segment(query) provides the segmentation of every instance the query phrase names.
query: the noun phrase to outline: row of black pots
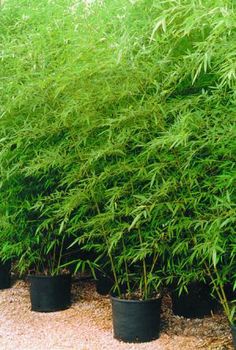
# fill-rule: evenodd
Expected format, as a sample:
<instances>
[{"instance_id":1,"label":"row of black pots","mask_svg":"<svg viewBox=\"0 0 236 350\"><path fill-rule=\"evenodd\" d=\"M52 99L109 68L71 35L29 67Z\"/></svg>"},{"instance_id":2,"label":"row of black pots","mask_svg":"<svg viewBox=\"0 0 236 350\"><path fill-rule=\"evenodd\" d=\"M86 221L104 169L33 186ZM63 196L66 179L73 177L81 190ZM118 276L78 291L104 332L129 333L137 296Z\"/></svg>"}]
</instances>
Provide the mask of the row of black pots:
<instances>
[{"instance_id":1,"label":"row of black pots","mask_svg":"<svg viewBox=\"0 0 236 350\"><path fill-rule=\"evenodd\" d=\"M111 295L113 326L114 338L127 342L146 342L159 338L160 326L161 298L148 300L131 300L121 299ZM53 276L37 276L35 275L29 276L31 307L32 311L43 312L52 312L67 309L71 304L71 275L68 274ZM172 301L174 313L183 316L191 318L196 317L202 317L210 313L215 307L213 300L210 298L210 294L206 287L199 288L199 286L194 285L189 288L189 293L183 293L180 297L176 292L172 292ZM7 289L10 285L10 266L7 262L0 270L0 281ZM236 327L232 325L231 329L235 346L236 346ZM105 289L100 283L98 285L103 294L105 294ZM105 286L110 288L110 281L108 285Z\"/></svg>"},{"instance_id":2,"label":"row of black pots","mask_svg":"<svg viewBox=\"0 0 236 350\"><path fill-rule=\"evenodd\" d=\"M117 339L127 342L146 342L158 338L160 327L160 317L161 299L157 299L144 301L120 299L111 295L114 337ZM65 274L66 275L50 276L29 276L31 307L32 311L41 312L52 312L62 310L68 308L71 303L71 275Z\"/></svg>"},{"instance_id":3,"label":"row of black pots","mask_svg":"<svg viewBox=\"0 0 236 350\"><path fill-rule=\"evenodd\" d=\"M111 297L112 305L112 314L114 338L127 342L147 342L159 338L160 326L161 298L157 299L141 301L143 300L127 300ZM200 303L194 305L193 300L190 301L189 295L182 296L182 298L177 298L177 293L171 303L174 303L173 310L182 316L186 314L188 318L203 317L211 312L215 306L215 302L212 303L212 299L208 305L206 300L200 300L198 293L194 293ZM231 330L234 348L236 349L236 325L231 325ZM187 307L191 307L188 311ZM185 300L188 303L184 304Z\"/></svg>"},{"instance_id":4,"label":"row of black pots","mask_svg":"<svg viewBox=\"0 0 236 350\"><path fill-rule=\"evenodd\" d=\"M207 315L209 315L216 309L217 305L216 299L211 296L210 289L208 285L203 283L192 283L189 287L187 292L183 291L180 296L178 291L174 289L171 290L172 308L174 314L180 316L188 318L202 318ZM110 278L105 276L99 276L99 278L96 282L96 289L99 294L104 295L109 294L112 286L112 282Z\"/></svg>"},{"instance_id":5,"label":"row of black pots","mask_svg":"<svg viewBox=\"0 0 236 350\"><path fill-rule=\"evenodd\" d=\"M60 310L69 307L70 301L71 275L51 276L30 276L29 278L31 286L30 291L32 306L32 310L46 312ZM192 284L189 288L189 293L184 292L179 296L177 292L173 291L171 292L173 313L176 315L183 316L189 318L201 318L211 313L216 308L216 302L211 296L208 286L203 284ZM0 289L9 288L11 284L10 271L12 262L8 261L0 264ZM98 293L103 295L109 293L113 284L112 280L104 276L98 276L101 277L97 280L96 287Z\"/></svg>"},{"instance_id":6,"label":"row of black pots","mask_svg":"<svg viewBox=\"0 0 236 350\"><path fill-rule=\"evenodd\" d=\"M153 340L158 338L160 329L160 319L161 299L141 301L133 300L127 300L111 297L112 306L114 338L128 342L144 342ZM188 293L184 291L180 294L175 290L171 290L172 307L173 313L176 315L188 318L202 318L205 316L209 315L217 309L217 302L211 295L209 285L202 283L194 283L188 287ZM109 294L111 287L111 281L104 276L96 281L96 289L99 294ZM236 348L236 326L231 326L234 347Z\"/></svg>"},{"instance_id":7,"label":"row of black pots","mask_svg":"<svg viewBox=\"0 0 236 350\"><path fill-rule=\"evenodd\" d=\"M35 310L40 310L42 309L48 311L60 309L60 304L64 309L70 305L70 291L71 279L70 275L63 275L52 278L45 276L33 276L29 277L31 284L31 292L32 308ZM216 306L216 301L211 297L208 285L201 283L189 285L188 293L183 292L180 296L173 289L171 293L173 313L176 315L183 316L189 318L201 318L215 310ZM11 264L10 260L0 264L0 289L10 288L11 284L11 279L10 274ZM104 295L109 293L113 283L111 279L102 274L96 282L96 288L98 293Z\"/></svg>"},{"instance_id":8,"label":"row of black pots","mask_svg":"<svg viewBox=\"0 0 236 350\"><path fill-rule=\"evenodd\" d=\"M49 312L64 309L70 306L71 280L71 275L67 274L63 275L55 276L29 276L30 286L30 294L32 306L32 310L35 311ZM192 284L189 288L188 293L184 292L179 296L177 291L172 291L171 295L172 299L172 308L175 315L183 316L189 318L201 318L207 315L210 315L215 309L217 305L215 299L212 298L208 286L204 284ZM111 281L105 280L97 280L96 288L99 293L103 294L111 289Z\"/></svg>"},{"instance_id":9,"label":"row of black pots","mask_svg":"<svg viewBox=\"0 0 236 350\"><path fill-rule=\"evenodd\" d=\"M113 317L113 329L115 338L127 342L146 342L158 338L160 329L160 317L161 299L157 299L144 301L134 300L126 300L111 296L112 311ZM66 275L50 276L29 276L30 288L31 310L38 312L52 312L67 309L71 303L71 275L65 274Z\"/></svg>"},{"instance_id":10,"label":"row of black pots","mask_svg":"<svg viewBox=\"0 0 236 350\"><path fill-rule=\"evenodd\" d=\"M161 298L149 300L127 300L111 296L113 327L114 338L126 342L146 342L159 338L160 328ZM32 310L42 312L51 312L65 309L69 307L71 303L71 275L61 275L57 276L30 276L30 293ZM172 299L174 312L178 313L186 317L202 317L210 313L214 306L211 299L202 299L205 291L204 289L197 292L194 288L190 289L190 299L188 294L178 297L177 292ZM236 327L231 327L235 348L236 346ZM191 296L196 299L191 300Z\"/></svg>"}]
</instances>

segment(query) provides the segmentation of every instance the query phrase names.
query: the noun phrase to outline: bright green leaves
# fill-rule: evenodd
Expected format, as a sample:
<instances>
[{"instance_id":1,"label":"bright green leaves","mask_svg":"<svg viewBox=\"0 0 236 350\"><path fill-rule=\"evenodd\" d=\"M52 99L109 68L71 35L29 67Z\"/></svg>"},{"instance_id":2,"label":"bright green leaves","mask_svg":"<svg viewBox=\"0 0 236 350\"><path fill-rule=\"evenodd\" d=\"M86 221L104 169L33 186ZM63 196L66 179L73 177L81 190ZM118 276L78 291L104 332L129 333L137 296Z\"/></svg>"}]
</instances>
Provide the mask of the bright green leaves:
<instances>
[{"instance_id":1,"label":"bright green leaves","mask_svg":"<svg viewBox=\"0 0 236 350\"><path fill-rule=\"evenodd\" d=\"M0 213L1 227L10 236L16 231L14 250L19 257L21 272L32 263L42 263L41 254L49 255L58 249L65 237L69 240L64 246L97 255L93 262L88 259L77 261L76 269L93 268L100 264L113 271L116 286L124 284L138 289L144 299L164 283L177 280L181 291L192 280L209 278L209 272L217 284L228 280L234 283L235 255L234 229L235 225L235 80L235 10L228 1L219 0L199 1L141 1L115 0L84 7L67 1L47 2L23 1L20 6L15 0L6 1L1 12L0 30L3 47L1 51L0 163L1 189ZM3 251L9 252L9 244Z\"/></svg>"}]
</instances>

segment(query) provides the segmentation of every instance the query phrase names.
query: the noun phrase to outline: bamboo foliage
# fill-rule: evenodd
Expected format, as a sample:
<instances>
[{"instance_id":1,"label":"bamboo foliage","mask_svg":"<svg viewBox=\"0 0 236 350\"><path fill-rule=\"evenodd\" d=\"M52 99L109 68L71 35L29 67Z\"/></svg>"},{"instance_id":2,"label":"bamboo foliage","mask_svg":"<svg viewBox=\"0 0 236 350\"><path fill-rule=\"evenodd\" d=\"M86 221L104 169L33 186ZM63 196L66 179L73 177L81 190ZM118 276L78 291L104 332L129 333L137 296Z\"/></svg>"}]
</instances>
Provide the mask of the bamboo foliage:
<instances>
[{"instance_id":1,"label":"bamboo foliage","mask_svg":"<svg viewBox=\"0 0 236 350\"><path fill-rule=\"evenodd\" d=\"M107 1L96 3L84 8L82 4L74 5L69 1L61 0L54 3L45 0L36 4L32 1L22 1L20 6L13 0L8 0L1 9L0 31L2 41L1 60L0 155L2 220L10 222L8 234L17 229L22 242L31 242L28 257L37 246L36 231L44 235L48 228L68 237L74 246L78 244L86 251L96 251L98 261L106 256L114 275L117 291L125 284L129 293L132 288L140 289L142 298L150 297L159 286L178 277L181 288L191 280L209 278L209 271L214 281L235 280L235 259L232 253L235 249L235 150L236 16L234 2L223 0L160 1ZM61 223L66 223L60 233Z\"/></svg>"}]
</instances>

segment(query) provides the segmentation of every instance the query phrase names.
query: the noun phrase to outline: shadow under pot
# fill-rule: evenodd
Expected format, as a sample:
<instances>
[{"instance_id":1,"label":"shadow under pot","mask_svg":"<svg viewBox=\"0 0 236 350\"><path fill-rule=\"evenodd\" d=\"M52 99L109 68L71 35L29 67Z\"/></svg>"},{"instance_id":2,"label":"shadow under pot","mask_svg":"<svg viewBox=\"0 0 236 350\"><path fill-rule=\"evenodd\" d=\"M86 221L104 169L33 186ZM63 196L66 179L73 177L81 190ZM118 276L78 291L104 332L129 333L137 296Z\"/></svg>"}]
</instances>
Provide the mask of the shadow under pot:
<instances>
[{"instance_id":1,"label":"shadow under pot","mask_svg":"<svg viewBox=\"0 0 236 350\"><path fill-rule=\"evenodd\" d=\"M11 287L11 261L9 260L4 262L0 261L0 289L6 289Z\"/></svg>"},{"instance_id":2,"label":"shadow under pot","mask_svg":"<svg viewBox=\"0 0 236 350\"><path fill-rule=\"evenodd\" d=\"M31 311L44 312L52 312L66 309L70 307L71 303L71 274L66 274L64 275L49 276L39 275L32 275L28 277L30 284Z\"/></svg>"},{"instance_id":3,"label":"shadow under pot","mask_svg":"<svg viewBox=\"0 0 236 350\"><path fill-rule=\"evenodd\" d=\"M188 318L203 318L203 317L211 314L215 310L217 303L215 299L211 295L211 291L208 285L203 283L195 283L188 286L188 292L184 291L179 297L179 292L175 290L171 292L172 304L172 310L175 315L182 316Z\"/></svg>"},{"instance_id":4,"label":"shadow under pot","mask_svg":"<svg viewBox=\"0 0 236 350\"><path fill-rule=\"evenodd\" d=\"M121 299L117 297L111 296L112 309L113 329L113 334L115 339L120 340L126 342L131 342L138 343L151 341L155 339L159 338L160 328L161 297L157 299L143 300L131 300Z\"/></svg>"}]
</instances>

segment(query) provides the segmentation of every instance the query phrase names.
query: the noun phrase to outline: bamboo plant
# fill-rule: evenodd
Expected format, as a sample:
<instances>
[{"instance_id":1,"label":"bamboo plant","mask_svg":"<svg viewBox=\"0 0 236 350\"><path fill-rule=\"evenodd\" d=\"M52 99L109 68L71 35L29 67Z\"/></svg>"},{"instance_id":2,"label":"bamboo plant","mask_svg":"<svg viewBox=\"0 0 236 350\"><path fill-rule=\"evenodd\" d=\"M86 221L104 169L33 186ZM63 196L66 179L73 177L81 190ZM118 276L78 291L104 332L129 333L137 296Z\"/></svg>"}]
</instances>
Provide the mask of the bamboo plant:
<instances>
[{"instance_id":1,"label":"bamboo plant","mask_svg":"<svg viewBox=\"0 0 236 350\"><path fill-rule=\"evenodd\" d=\"M234 227L235 209L234 205L235 153L235 30L236 16L234 3L229 0L210 0L206 2L195 0L157 2L148 0L140 1L117 0L100 2L84 7L81 3L75 4L67 0L61 0L54 3L44 0L39 2L8 0L1 7L0 30L3 48L1 59L2 90L0 108L0 163L2 194L11 204L11 226L16 216L23 242L34 240L37 226L33 224L35 206L46 203L38 215L46 210L46 215L35 221L43 230L44 225L53 228L49 244L55 247L54 241L62 223L66 223L63 229L77 243L84 244L84 249L95 249L99 255L105 250L114 274L116 291L122 283L141 290L142 298L148 298L169 273L168 246L176 252L191 250L194 255L194 263L206 271L196 247L204 242L208 256L208 265L214 281L219 280L211 266L216 267L220 276L223 263L217 261L222 249L217 239L228 242L227 234ZM225 261L233 259L227 250ZM204 239L204 235L210 236L211 240ZM236 244L231 240L232 250ZM234 265L229 263L230 272Z\"/></svg>"}]
</instances>

